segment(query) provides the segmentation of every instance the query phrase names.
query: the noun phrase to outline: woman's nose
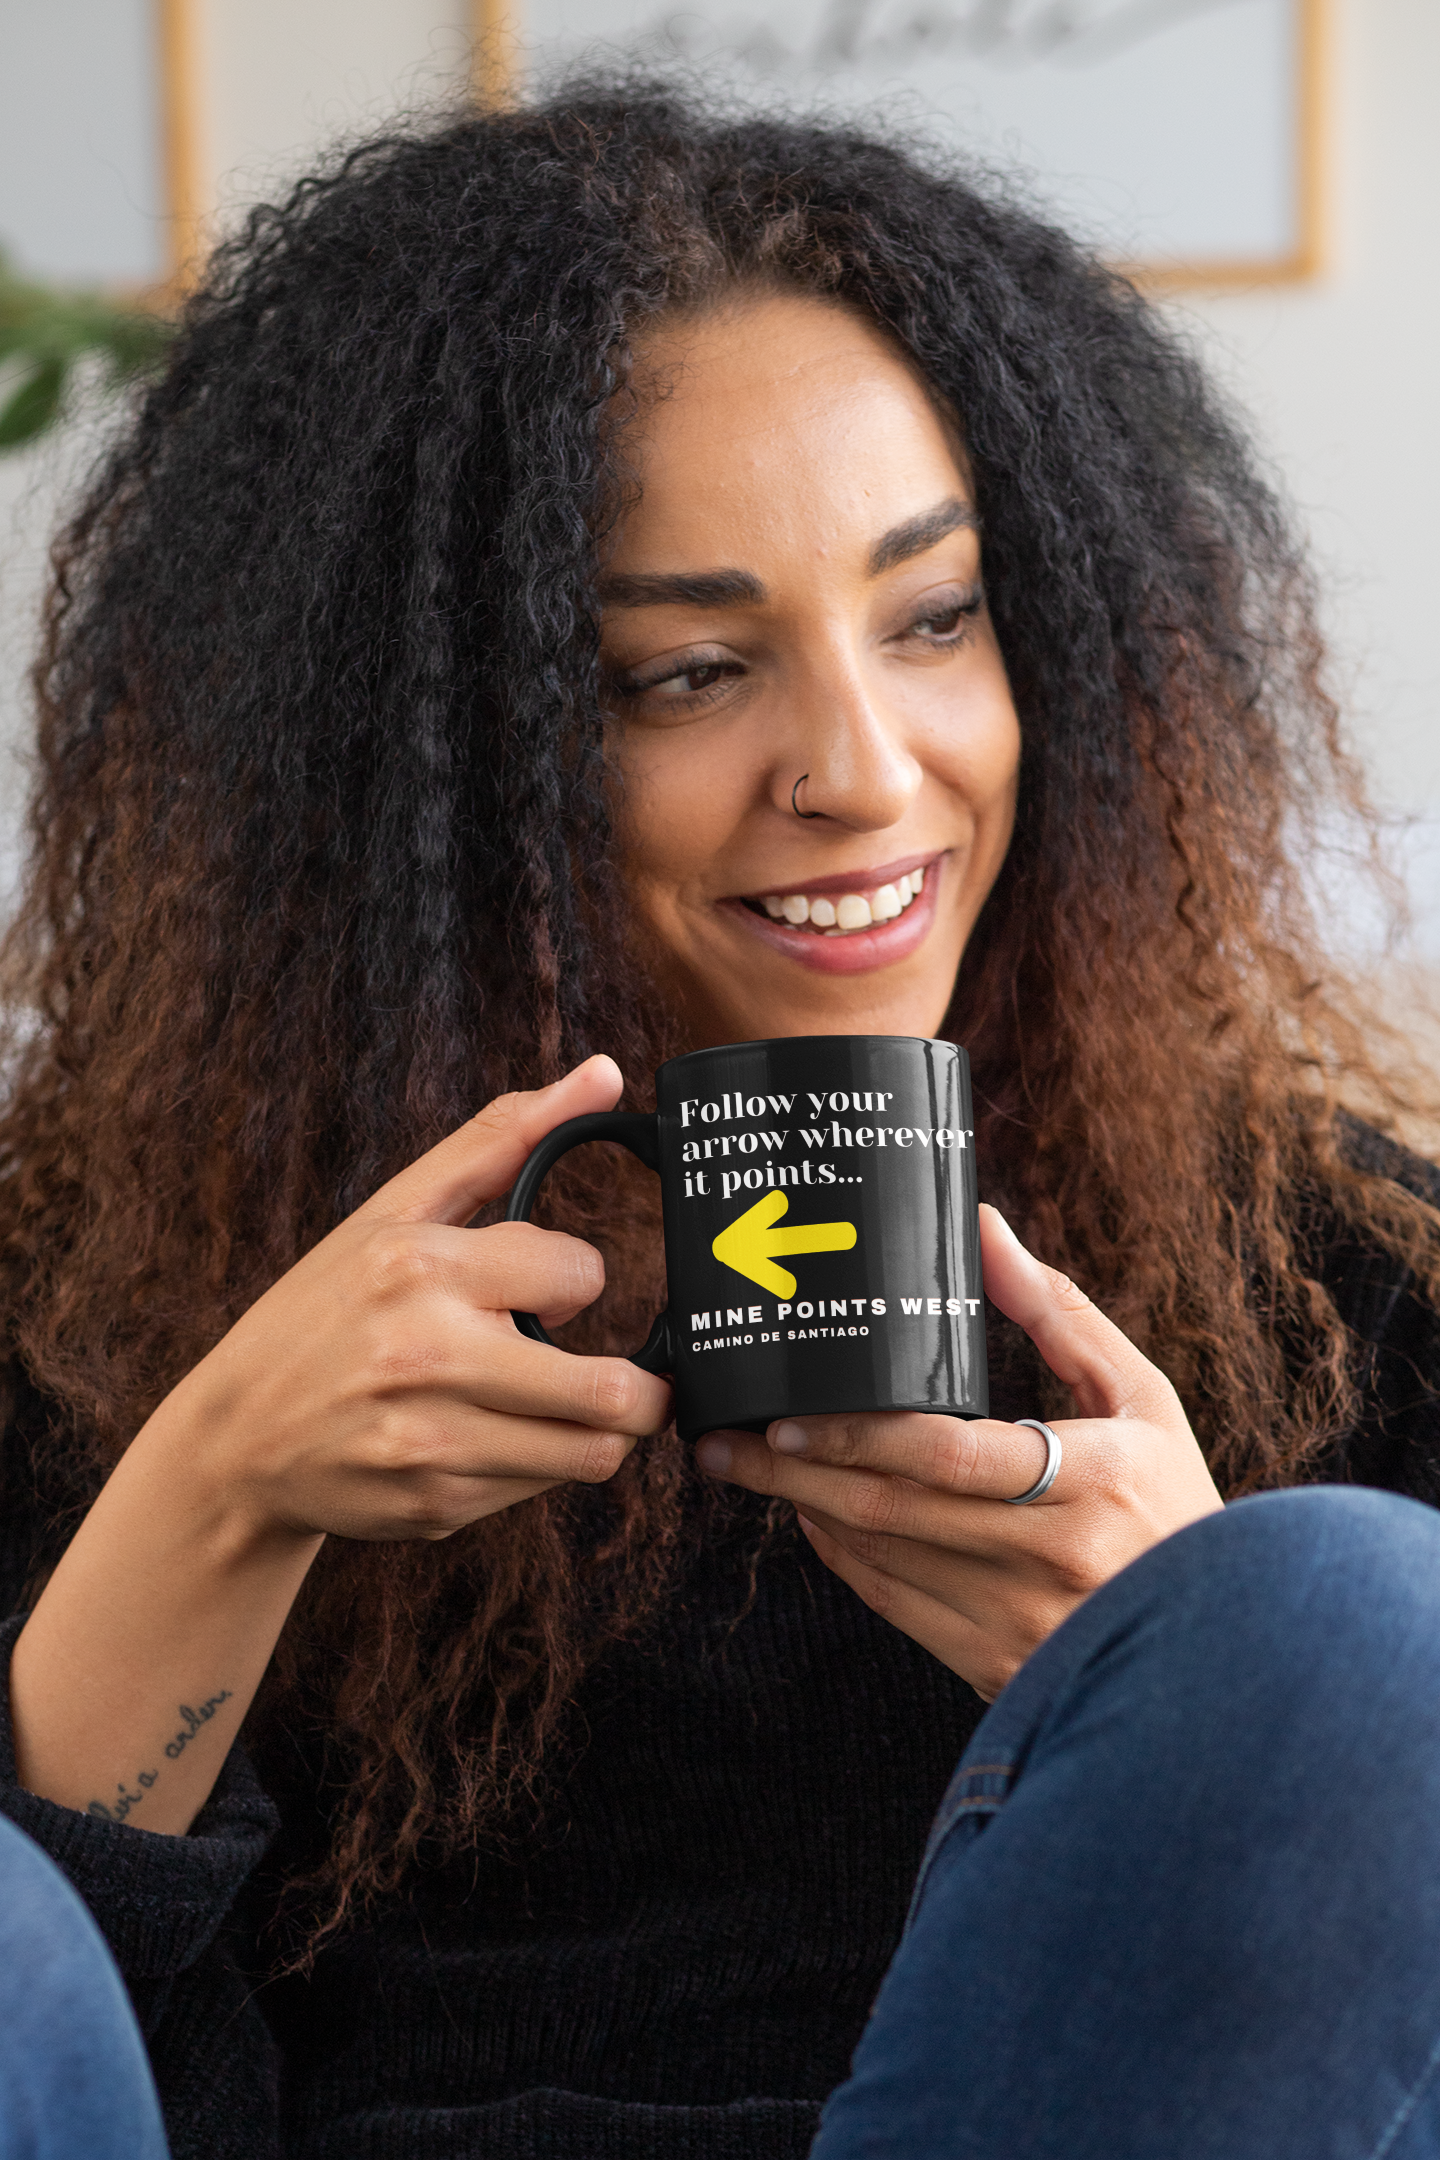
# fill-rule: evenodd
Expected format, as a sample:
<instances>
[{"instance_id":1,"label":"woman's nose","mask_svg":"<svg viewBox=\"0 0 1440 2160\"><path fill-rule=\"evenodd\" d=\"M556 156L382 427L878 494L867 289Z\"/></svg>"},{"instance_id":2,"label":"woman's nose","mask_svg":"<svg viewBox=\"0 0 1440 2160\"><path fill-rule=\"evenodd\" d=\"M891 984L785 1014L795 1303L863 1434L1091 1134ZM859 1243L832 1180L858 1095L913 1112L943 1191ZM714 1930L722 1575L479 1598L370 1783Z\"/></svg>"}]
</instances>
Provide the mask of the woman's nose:
<instances>
[{"instance_id":1,"label":"woman's nose","mask_svg":"<svg viewBox=\"0 0 1440 2160\"><path fill-rule=\"evenodd\" d=\"M825 819L856 832L884 829L898 824L923 782L923 768L906 743L903 731L876 708L862 681L849 674L806 687L799 725L787 731L789 757L776 767L771 797L784 812Z\"/></svg>"}]
</instances>

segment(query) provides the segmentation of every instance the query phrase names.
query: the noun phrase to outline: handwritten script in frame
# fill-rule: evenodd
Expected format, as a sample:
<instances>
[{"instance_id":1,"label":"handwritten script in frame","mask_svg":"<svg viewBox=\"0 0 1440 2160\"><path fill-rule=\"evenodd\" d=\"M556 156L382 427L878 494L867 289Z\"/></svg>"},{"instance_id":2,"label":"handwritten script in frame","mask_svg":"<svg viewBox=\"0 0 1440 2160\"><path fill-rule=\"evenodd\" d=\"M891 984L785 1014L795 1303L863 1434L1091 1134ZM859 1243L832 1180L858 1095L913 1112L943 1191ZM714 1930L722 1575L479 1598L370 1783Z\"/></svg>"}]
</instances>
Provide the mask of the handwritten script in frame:
<instances>
[{"instance_id":1,"label":"handwritten script in frame","mask_svg":"<svg viewBox=\"0 0 1440 2160\"><path fill-rule=\"evenodd\" d=\"M1027 176L1038 196L1117 259L1173 277L1257 279L1301 276L1316 267L1317 82L1321 0L686 0L514 0L517 28L532 65L545 75L584 56L674 65L740 96L849 114L865 110Z\"/></svg>"}]
</instances>

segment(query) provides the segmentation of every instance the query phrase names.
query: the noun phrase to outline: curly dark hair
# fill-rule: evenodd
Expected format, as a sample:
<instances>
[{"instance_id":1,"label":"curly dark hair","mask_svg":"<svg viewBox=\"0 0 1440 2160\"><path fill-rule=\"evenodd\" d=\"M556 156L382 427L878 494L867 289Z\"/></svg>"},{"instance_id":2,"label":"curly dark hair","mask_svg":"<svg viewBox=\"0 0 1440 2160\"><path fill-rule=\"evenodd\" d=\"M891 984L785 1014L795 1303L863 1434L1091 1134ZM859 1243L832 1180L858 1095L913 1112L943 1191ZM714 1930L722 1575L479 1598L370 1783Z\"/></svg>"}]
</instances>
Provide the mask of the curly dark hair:
<instances>
[{"instance_id":1,"label":"curly dark hair","mask_svg":"<svg viewBox=\"0 0 1440 2160\"><path fill-rule=\"evenodd\" d=\"M10 1371L53 1406L52 1447L79 1509L158 1400L272 1280L388 1175L504 1087L539 1083L597 1048L616 1054L641 1102L655 1045L639 963L619 948L595 590L597 537L615 509L632 345L645 327L748 286L809 294L882 325L959 419L975 475L990 603L1023 726L1014 844L965 955L949 1025L973 1056L984 1180L1035 1247L1083 1283L1177 1383L1222 1488L1232 1494L1304 1477L1357 1411L1353 1346L1318 1276L1313 1225L1327 1208L1435 1281L1434 1215L1387 1180L1349 1166L1335 1138L1339 1099L1394 1115L1406 1098L1372 1059L1361 1008L1323 955L1293 853L1333 798L1364 807L1325 688L1309 578L1277 502L1193 358L1134 288L993 184L854 129L702 109L665 84L609 82L517 111L452 115L363 144L249 219L188 303L174 349L59 540L38 687L41 768L27 904L8 945L15 1082L0 1123L0 1250ZM396 1883L424 1837L497 1835L591 1660L662 1597L695 1486L672 1434L642 1447L600 1498L561 1488L438 1546L326 1546L251 1723L301 1702L330 1747L340 1799L316 1894L328 1921ZM631 1261L614 1327L634 1328L657 1273L647 1196L603 1200L594 1167L569 1204L616 1218Z\"/></svg>"}]
</instances>

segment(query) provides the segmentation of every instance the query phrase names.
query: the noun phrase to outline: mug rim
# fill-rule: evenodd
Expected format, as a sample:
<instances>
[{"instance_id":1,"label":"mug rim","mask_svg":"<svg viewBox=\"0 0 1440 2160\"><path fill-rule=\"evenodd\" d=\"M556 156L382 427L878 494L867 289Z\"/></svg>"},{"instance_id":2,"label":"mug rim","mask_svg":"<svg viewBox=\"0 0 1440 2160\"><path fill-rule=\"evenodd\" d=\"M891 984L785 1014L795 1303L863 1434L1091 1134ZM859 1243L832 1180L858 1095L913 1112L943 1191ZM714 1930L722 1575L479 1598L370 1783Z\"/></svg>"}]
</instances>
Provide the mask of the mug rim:
<instances>
[{"instance_id":1,"label":"mug rim","mask_svg":"<svg viewBox=\"0 0 1440 2160\"><path fill-rule=\"evenodd\" d=\"M742 1051L774 1050L790 1046L851 1043L878 1044L900 1044L904 1043L962 1051L964 1046L948 1038L929 1038L895 1034L827 1034L763 1038L729 1044L709 1046L667 1059L655 1070L657 1083L662 1074L681 1063L729 1055Z\"/></svg>"}]
</instances>

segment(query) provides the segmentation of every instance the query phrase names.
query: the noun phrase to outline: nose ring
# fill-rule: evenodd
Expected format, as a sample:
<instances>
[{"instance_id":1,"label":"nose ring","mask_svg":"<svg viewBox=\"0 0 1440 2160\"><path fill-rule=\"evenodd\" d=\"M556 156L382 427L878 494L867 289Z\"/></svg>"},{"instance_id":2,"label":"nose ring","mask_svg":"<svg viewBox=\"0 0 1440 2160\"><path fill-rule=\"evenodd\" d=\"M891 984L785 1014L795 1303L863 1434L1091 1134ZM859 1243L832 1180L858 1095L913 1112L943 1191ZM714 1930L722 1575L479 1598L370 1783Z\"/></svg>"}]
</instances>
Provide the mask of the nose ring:
<instances>
[{"instance_id":1,"label":"nose ring","mask_svg":"<svg viewBox=\"0 0 1440 2160\"><path fill-rule=\"evenodd\" d=\"M797 816L802 819L815 819L823 814L819 812L807 812L800 809L797 801L798 789L809 777L808 772L799 776L792 789L792 809Z\"/></svg>"}]
</instances>

